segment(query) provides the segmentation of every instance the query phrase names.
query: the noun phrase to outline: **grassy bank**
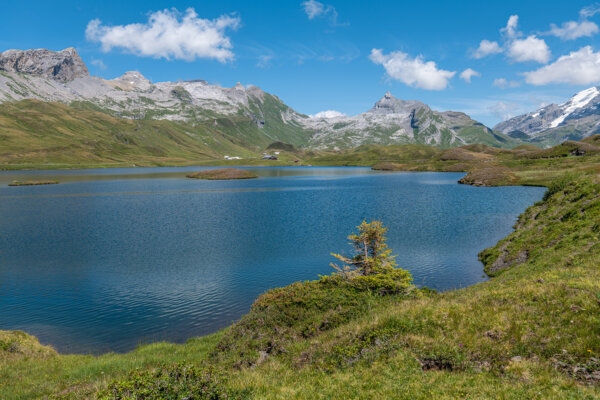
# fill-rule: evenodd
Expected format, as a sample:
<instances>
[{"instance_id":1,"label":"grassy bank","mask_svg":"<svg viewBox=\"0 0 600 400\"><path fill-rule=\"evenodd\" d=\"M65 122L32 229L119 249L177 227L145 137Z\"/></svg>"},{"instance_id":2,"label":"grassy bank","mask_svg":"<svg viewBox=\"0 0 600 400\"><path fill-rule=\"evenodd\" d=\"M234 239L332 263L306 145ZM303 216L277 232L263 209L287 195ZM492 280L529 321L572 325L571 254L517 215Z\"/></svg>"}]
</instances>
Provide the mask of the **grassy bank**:
<instances>
[{"instance_id":1,"label":"grassy bank","mask_svg":"<svg viewBox=\"0 0 600 400\"><path fill-rule=\"evenodd\" d=\"M479 171L501 165L511 179L496 184L542 184L550 187L544 199L522 213L513 233L479 256L492 280L468 288L441 293L412 289L389 295L342 285L333 285L327 280L301 282L265 293L256 300L250 312L236 324L216 334L192 339L181 345L158 342L125 354L106 354L101 356L59 355L24 333L0 333L0 398L23 399L55 395L59 398L118 398L117 393L146 393L182 390L198 383L224 398L299 399L398 398L413 399L448 398L477 399L488 398L589 399L600 398L600 191L597 156L589 153L581 157L572 151L540 157L535 149L518 149L521 155L480 147L445 153L436 149L428 159L392 160L392 169L463 170ZM191 365L200 372L186 377L181 366ZM157 389L156 379L164 386Z\"/></svg>"},{"instance_id":2,"label":"grassy bank","mask_svg":"<svg viewBox=\"0 0 600 400\"><path fill-rule=\"evenodd\" d=\"M220 169L204 170L191 173L186 175L189 178L197 179L214 180L226 180L245 179L249 179L258 178L258 176L250 171L237 169L233 168L223 168L225 169Z\"/></svg>"}]
</instances>

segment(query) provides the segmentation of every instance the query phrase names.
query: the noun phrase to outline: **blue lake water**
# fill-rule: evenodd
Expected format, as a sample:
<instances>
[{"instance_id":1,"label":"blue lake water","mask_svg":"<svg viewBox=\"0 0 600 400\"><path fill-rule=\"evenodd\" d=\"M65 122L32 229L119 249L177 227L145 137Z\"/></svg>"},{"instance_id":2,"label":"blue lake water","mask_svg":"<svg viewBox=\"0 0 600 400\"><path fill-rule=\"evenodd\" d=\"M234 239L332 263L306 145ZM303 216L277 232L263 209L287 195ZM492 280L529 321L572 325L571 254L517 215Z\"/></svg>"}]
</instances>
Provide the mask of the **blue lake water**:
<instances>
[{"instance_id":1,"label":"blue lake water","mask_svg":"<svg viewBox=\"0 0 600 400\"><path fill-rule=\"evenodd\" d=\"M399 266L411 270L416 284L443 290L467 286L485 280L477 254L510 233L518 215L543 196L544 189L531 187L480 188L456 184L462 173L396 173L374 172L367 168L329 167L248 168L260 175L259 180L207 181L185 179L185 172L201 169L188 167L83 170L77 171L25 171L0 173L0 330L21 329L63 352L84 352L127 351L140 344L160 340L181 342L191 337L211 333L234 322L248 311L254 299L266 290L301 280L311 280L332 272L330 252L350 252L346 237L364 219L381 219L388 228L388 244L395 252ZM14 179L51 179L61 180L59 185L10 187L6 184Z\"/></svg>"}]
</instances>

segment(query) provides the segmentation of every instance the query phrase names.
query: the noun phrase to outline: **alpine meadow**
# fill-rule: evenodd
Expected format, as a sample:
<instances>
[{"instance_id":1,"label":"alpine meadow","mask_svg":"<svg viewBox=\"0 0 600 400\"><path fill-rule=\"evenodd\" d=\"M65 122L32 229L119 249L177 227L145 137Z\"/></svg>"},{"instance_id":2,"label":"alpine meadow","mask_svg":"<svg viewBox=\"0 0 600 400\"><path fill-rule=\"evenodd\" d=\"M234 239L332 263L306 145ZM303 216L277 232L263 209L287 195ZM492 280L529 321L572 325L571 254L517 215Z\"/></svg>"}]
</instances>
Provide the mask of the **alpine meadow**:
<instances>
[{"instance_id":1,"label":"alpine meadow","mask_svg":"<svg viewBox=\"0 0 600 400\"><path fill-rule=\"evenodd\" d=\"M600 399L600 14L600 5L583 1L545 3L452 1L436 3L344 2L330 0L188 3L178 0L79 2L68 0L3 4L0 26L0 399Z\"/></svg>"}]
</instances>

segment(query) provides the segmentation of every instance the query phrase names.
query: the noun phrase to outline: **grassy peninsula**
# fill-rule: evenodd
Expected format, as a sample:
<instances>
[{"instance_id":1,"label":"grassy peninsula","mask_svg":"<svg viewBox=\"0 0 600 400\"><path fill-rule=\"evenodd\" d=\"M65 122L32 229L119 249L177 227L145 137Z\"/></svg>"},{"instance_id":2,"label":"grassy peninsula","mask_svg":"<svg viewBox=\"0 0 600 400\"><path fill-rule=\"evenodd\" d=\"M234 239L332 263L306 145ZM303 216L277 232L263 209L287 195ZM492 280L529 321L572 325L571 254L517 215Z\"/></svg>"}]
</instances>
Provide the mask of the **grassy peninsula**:
<instances>
[{"instance_id":1,"label":"grassy peninsula","mask_svg":"<svg viewBox=\"0 0 600 400\"><path fill-rule=\"evenodd\" d=\"M244 179L248 179L259 178L256 174L246 170L231 168L224 168L222 169L204 170L191 173L186 175L188 178L210 180L229 180Z\"/></svg>"},{"instance_id":2,"label":"grassy peninsula","mask_svg":"<svg viewBox=\"0 0 600 400\"><path fill-rule=\"evenodd\" d=\"M29 180L27 181L14 181L8 184L8 186L30 186L41 185L58 184L59 182L55 180Z\"/></svg>"},{"instance_id":3,"label":"grassy peninsula","mask_svg":"<svg viewBox=\"0 0 600 400\"><path fill-rule=\"evenodd\" d=\"M600 178L599 157L595 151L598 136L584 141L593 148L582 151L579 143L566 143L545 151L527 147L504 151L483 146L444 150L416 146L409 149L372 147L320 157L320 163L354 163L383 169L429 171L469 171L464 183L489 185L530 184L549 186L544 199L528 208L520 217L513 233L491 248L481 251L480 258L491 280L467 288L440 293L410 286L390 293L358 286L337 284L328 278L294 284L262 294L239 322L213 335L190 339L186 344L154 343L125 354L83 355L60 355L23 332L0 332L0 392L5 399L53 398L164 398L165 393L183 395L197 389L221 398L300 399L396 398L403 399L525 399L592 399L600 397ZM407 157L381 157L383 152Z\"/></svg>"}]
</instances>

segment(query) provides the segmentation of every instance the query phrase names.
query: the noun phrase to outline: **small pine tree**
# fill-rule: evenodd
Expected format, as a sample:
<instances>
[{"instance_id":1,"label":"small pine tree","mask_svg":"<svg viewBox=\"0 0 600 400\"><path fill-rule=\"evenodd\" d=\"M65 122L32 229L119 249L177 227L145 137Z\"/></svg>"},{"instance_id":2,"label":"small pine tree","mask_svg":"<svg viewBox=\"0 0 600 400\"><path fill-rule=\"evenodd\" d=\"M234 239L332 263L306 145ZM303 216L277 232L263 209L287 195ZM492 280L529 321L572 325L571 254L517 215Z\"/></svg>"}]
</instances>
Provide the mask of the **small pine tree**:
<instances>
[{"instance_id":1,"label":"small pine tree","mask_svg":"<svg viewBox=\"0 0 600 400\"><path fill-rule=\"evenodd\" d=\"M365 219L358 227L358 233L347 236L355 250L355 254L352 258L345 257L339 254L332 253L333 256L345 264L341 267L331 262L332 267L337 270L340 275L350 277L358 275L367 276L389 271L397 265L394 260L395 256L391 255L392 250L387 247L385 234L388 229L384 227L381 221L377 220L367 223Z\"/></svg>"}]
</instances>

